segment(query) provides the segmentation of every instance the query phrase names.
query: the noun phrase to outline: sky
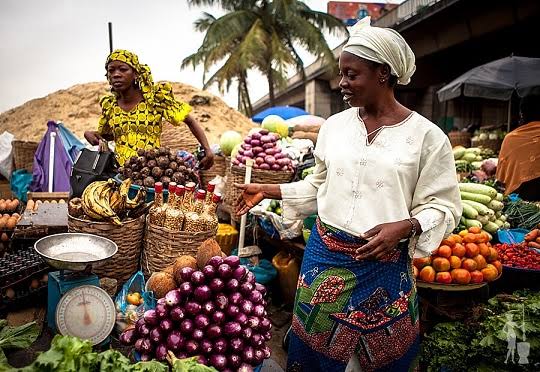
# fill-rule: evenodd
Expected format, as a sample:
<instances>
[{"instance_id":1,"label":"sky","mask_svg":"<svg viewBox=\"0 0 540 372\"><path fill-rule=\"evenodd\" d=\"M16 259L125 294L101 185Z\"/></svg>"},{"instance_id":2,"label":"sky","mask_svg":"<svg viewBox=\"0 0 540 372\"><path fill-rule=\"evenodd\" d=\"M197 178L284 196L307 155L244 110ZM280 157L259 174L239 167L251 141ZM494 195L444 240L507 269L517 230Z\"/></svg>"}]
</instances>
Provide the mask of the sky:
<instances>
[{"instance_id":1,"label":"sky","mask_svg":"<svg viewBox=\"0 0 540 372\"><path fill-rule=\"evenodd\" d=\"M113 48L128 49L138 54L140 62L150 65L155 80L178 81L202 88L202 68L181 70L180 66L182 59L195 52L202 42L204 35L193 30L193 22L205 11L216 16L223 14L219 8L191 7L183 0L0 0L0 113L29 101L77 84L105 80L104 62L109 52L108 22L113 22ZM248 77L251 98L253 102L267 93L267 84L265 78L252 72ZM221 97L232 107L237 107L237 90L233 86L228 94L221 95L215 86L209 91ZM304 0L313 10L326 11L327 0ZM342 40L331 36L327 37L330 47L336 47ZM315 59L305 52L301 54L306 66Z\"/></svg>"}]
</instances>

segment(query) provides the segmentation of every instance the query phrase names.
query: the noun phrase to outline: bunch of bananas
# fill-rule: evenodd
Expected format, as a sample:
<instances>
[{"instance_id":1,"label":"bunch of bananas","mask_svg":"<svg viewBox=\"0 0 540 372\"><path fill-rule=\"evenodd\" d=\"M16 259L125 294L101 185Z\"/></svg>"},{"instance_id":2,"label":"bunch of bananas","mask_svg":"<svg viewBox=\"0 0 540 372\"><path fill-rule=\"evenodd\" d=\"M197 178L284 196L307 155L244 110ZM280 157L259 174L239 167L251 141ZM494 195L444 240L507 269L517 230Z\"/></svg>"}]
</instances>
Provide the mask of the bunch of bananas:
<instances>
[{"instance_id":1,"label":"bunch of bananas","mask_svg":"<svg viewBox=\"0 0 540 372\"><path fill-rule=\"evenodd\" d=\"M127 196L131 185L131 180L127 179L119 185L112 179L105 181L96 181L87 186L82 195L80 203L83 211L89 218L99 221L110 221L118 226L122 224L119 215L128 210L137 208L144 203L146 192L142 187L137 194L132 200Z\"/></svg>"}]
</instances>

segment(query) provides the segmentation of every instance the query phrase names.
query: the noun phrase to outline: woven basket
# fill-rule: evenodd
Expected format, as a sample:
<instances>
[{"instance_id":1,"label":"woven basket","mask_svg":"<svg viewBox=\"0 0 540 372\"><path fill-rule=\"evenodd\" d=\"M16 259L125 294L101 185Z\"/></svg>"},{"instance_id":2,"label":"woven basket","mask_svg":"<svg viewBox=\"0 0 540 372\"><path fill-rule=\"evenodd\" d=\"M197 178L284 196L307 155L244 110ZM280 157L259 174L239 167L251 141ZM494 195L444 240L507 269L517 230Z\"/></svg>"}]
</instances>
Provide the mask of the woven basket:
<instances>
[{"instance_id":1,"label":"woven basket","mask_svg":"<svg viewBox=\"0 0 540 372\"><path fill-rule=\"evenodd\" d=\"M177 257L184 255L196 256L197 250L201 243L210 238L215 238L218 229L211 231L195 232L174 231L152 224L147 221L144 239L144 247L141 262L142 270L147 278L154 272L159 271L172 264Z\"/></svg>"},{"instance_id":2,"label":"woven basket","mask_svg":"<svg viewBox=\"0 0 540 372\"><path fill-rule=\"evenodd\" d=\"M245 169L247 168L231 165L230 174L227 178L225 199L225 203L230 207L230 210L234 211L238 198L241 193L242 192L233 185L236 183L244 183L245 175ZM294 172L276 171L256 169L252 169L251 179L250 183L271 184L281 184L290 182L294 176ZM231 219L238 221L239 217L235 214L231 212Z\"/></svg>"},{"instance_id":3,"label":"woven basket","mask_svg":"<svg viewBox=\"0 0 540 372\"><path fill-rule=\"evenodd\" d=\"M126 281L137 271L141 252L144 232L145 220L144 215L136 219L125 220L121 226L106 222L97 222L80 219L68 215L68 231L88 233L108 238L117 244L118 250L116 254L102 266L93 270L98 276L113 278L117 280L120 285Z\"/></svg>"},{"instance_id":4,"label":"woven basket","mask_svg":"<svg viewBox=\"0 0 540 372\"><path fill-rule=\"evenodd\" d=\"M200 173L202 185L206 187L209 181L211 181L215 177L219 175L220 176L224 177L226 172L226 165L227 159L223 156L215 156L213 165L210 169L206 170L201 170Z\"/></svg>"},{"instance_id":5,"label":"woven basket","mask_svg":"<svg viewBox=\"0 0 540 372\"><path fill-rule=\"evenodd\" d=\"M448 135L449 139L451 143L452 147L461 146L468 148L471 147L471 134L467 132L453 131L455 132L449 132Z\"/></svg>"},{"instance_id":6,"label":"woven basket","mask_svg":"<svg viewBox=\"0 0 540 372\"><path fill-rule=\"evenodd\" d=\"M25 169L32 173L34 156L39 144L38 142L13 140L12 142L14 163L16 169Z\"/></svg>"},{"instance_id":7,"label":"woven basket","mask_svg":"<svg viewBox=\"0 0 540 372\"><path fill-rule=\"evenodd\" d=\"M472 146L475 147L480 147L487 148L492 150L497 154L499 153L502 143L502 139L488 140L490 139L486 140L473 140L472 142Z\"/></svg>"},{"instance_id":8,"label":"woven basket","mask_svg":"<svg viewBox=\"0 0 540 372\"><path fill-rule=\"evenodd\" d=\"M163 123L161 138L161 145L175 151L181 150L185 150L192 153L197 150L199 144L197 140L194 136L189 129L187 125L183 124L176 127L167 122Z\"/></svg>"}]
</instances>

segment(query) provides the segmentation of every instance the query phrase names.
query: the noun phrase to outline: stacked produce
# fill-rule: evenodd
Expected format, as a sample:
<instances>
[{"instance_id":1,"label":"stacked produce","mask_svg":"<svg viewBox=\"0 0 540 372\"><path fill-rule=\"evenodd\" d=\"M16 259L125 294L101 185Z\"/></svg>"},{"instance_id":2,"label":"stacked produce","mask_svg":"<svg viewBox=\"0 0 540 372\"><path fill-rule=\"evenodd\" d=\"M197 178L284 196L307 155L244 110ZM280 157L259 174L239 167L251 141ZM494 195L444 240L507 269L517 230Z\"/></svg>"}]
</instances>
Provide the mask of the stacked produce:
<instances>
[{"instance_id":1,"label":"stacked produce","mask_svg":"<svg viewBox=\"0 0 540 372\"><path fill-rule=\"evenodd\" d=\"M252 132L251 134L245 137L244 142L236 148L237 152L233 151L234 157L232 161L233 164L242 167L246 165L246 160L253 158L255 162L253 166L256 169L280 171L292 171L293 167L291 159L285 155L277 144L280 136L265 129L260 130Z\"/></svg>"},{"instance_id":2,"label":"stacked produce","mask_svg":"<svg viewBox=\"0 0 540 372\"><path fill-rule=\"evenodd\" d=\"M527 234L526 234L524 238L525 242L526 245L531 248L540 249L540 225L539 223L538 227L532 230Z\"/></svg>"},{"instance_id":3,"label":"stacked produce","mask_svg":"<svg viewBox=\"0 0 540 372\"><path fill-rule=\"evenodd\" d=\"M495 245L501 261L504 266L514 268L540 271L540 251L527 245L530 244L525 242L518 244L497 244Z\"/></svg>"},{"instance_id":4,"label":"stacked produce","mask_svg":"<svg viewBox=\"0 0 540 372\"><path fill-rule=\"evenodd\" d=\"M20 204L19 200L16 198L12 199L0 199L0 213L11 213L16 212Z\"/></svg>"},{"instance_id":5,"label":"stacked produce","mask_svg":"<svg viewBox=\"0 0 540 372\"><path fill-rule=\"evenodd\" d=\"M278 135L282 138L288 137L289 133L289 126L284 119L277 115L267 115L264 119L261 124L262 128L267 130L271 133L274 133Z\"/></svg>"},{"instance_id":6,"label":"stacked produce","mask_svg":"<svg viewBox=\"0 0 540 372\"><path fill-rule=\"evenodd\" d=\"M462 146L457 146L453 148L454 159L456 166L457 172L470 171L481 168L482 162L483 160L491 158L495 155L492 149L484 148L479 148L475 147L471 148L466 148Z\"/></svg>"},{"instance_id":7,"label":"stacked produce","mask_svg":"<svg viewBox=\"0 0 540 372\"><path fill-rule=\"evenodd\" d=\"M413 268L414 274L420 281L429 282L435 282L445 284L459 284L463 285L475 283L488 282L495 280L502 271L502 265L498 258L497 250L491 246L489 235L478 227L472 227L467 230L463 230L458 234L453 234L441 242L440 247L432 253L431 257L417 258L413 259Z\"/></svg>"},{"instance_id":8,"label":"stacked produce","mask_svg":"<svg viewBox=\"0 0 540 372\"><path fill-rule=\"evenodd\" d=\"M257 366L270 356L270 350L266 343L271 337L271 323L267 317L265 296L266 288L255 281L255 276L240 264L240 259L236 256L223 257L219 254L208 258L209 254L221 252L218 243L210 239L203 244L197 253L197 257L181 256L172 267L167 269L171 274L164 272L154 274L148 282L148 289L154 290L155 295L160 298L155 309L147 311L134 327L123 332L120 338L124 344L134 346L141 356L141 360L149 360L155 358L162 361L172 352L178 359L196 355L202 364L214 366L218 370L236 370L245 366Z\"/></svg>"},{"instance_id":9,"label":"stacked produce","mask_svg":"<svg viewBox=\"0 0 540 372\"><path fill-rule=\"evenodd\" d=\"M508 215L508 220L513 227L518 228L522 228L528 230L533 230L536 226L540 224L540 203L534 203L521 200L517 200L508 203L504 211Z\"/></svg>"},{"instance_id":10,"label":"stacked produce","mask_svg":"<svg viewBox=\"0 0 540 372\"><path fill-rule=\"evenodd\" d=\"M37 212L39 208L40 205L45 204L63 204L67 202L63 199L53 199L39 200L41 199L35 200L31 199L27 202L25 210L27 210Z\"/></svg>"},{"instance_id":11,"label":"stacked produce","mask_svg":"<svg viewBox=\"0 0 540 372\"><path fill-rule=\"evenodd\" d=\"M507 222L507 218L502 212L504 207L503 200L503 195L493 188L485 185L472 183L459 183L459 187L460 191L463 209L463 215L462 215L459 229L474 227L483 229L493 235L499 228L509 228L510 224Z\"/></svg>"},{"instance_id":12,"label":"stacked produce","mask_svg":"<svg viewBox=\"0 0 540 372\"><path fill-rule=\"evenodd\" d=\"M474 135L471 140L476 142L477 141L482 141L493 140L491 141L497 140L501 140L505 138L506 132L500 129L490 129L492 130L485 129L481 129L474 132Z\"/></svg>"},{"instance_id":13,"label":"stacked produce","mask_svg":"<svg viewBox=\"0 0 540 372\"><path fill-rule=\"evenodd\" d=\"M105 181L96 181L87 186L83 192L81 198L74 198L69 201L68 206L68 213L72 216L98 221L108 221L118 225L122 225L121 219L128 216L130 211L134 211L143 206L146 194L145 189L140 189L134 199L130 199L128 195L131 184L131 179L127 179L118 185L115 180L111 179Z\"/></svg>"},{"instance_id":14,"label":"stacked produce","mask_svg":"<svg viewBox=\"0 0 540 372\"><path fill-rule=\"evenodd\" d=\"M267 211L272 212L280 216L282 215L282 209L281 202L278 200L271 200L268 207L267 206Z\"/></svg>"},{"instance_id":15,"label":"stacked produce","mask_svg":"<svg viewBox=\"0 0 540 372\"><path fill-rule=\"evenodd\" d=\"M171 152L170 148L164 147L158 149L144 150L140 148L137 152L139 157L132 157L125 162L123 166L119 168L119 173L126 179L131 177L134 185L153 188L156 181L162 182L166 188L169 182L174 182L181 184L191 181L197 182L197 177L192 168L187 165L181 157Z\"/></svg>"}]
</instances>

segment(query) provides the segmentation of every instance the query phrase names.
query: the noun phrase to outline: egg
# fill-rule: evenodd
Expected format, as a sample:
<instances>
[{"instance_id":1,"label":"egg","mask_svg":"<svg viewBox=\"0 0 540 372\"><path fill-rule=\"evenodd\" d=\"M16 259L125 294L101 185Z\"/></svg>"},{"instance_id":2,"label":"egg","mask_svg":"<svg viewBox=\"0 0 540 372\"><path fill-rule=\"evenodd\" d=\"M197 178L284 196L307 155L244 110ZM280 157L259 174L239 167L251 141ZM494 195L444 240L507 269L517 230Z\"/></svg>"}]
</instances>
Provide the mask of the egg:
<instances>
[{"instance_id":1,"label":"egg","mask_svg":"<svg viewBox=\"0 0 540 372\"><path fill-rule=\"evenodd\" d=\"M1 219L0 217L0 229L2 229L6 226L7 220L8 219L6 219L2 217Z\"/></svg>"},{"instance_id":2,"label":"egg","mask_svg":"<svg viewBox=\"0 0 540 372\"><path fill-rule=\"evenodd\" d=\"M9 239L9 237L5 232L1 234L0 240L4 242L7 242Z\"/></svg>"},{"instance_id":3,"label":"egg","mask_svg":"<svg viewBox=\"0 0 540 372\"><path fill-rule=\"evenodd\" d=\"M15 207L12 209L16 209L19 205L20 204L18 199L14 199L11 201L11 205Z\"/></svg>"},{"instance_id":4,"label":"egg","mask_svg":"<svg viewBox=\"0 0 540 372\"><path fill-rule=\"evenodd\" d=\"M6 228L11 230L14 229L17 224L17 219L12 217L8 219L6 224Z\"/></svg>"},{"instance_id":5,"label":"egg","mask_svg":"<svg viewBox=\"0 0 540 372\"><path fill-rule=\"evenodd\" d=\"M29 211L32 211L34 208L35 204L34 200L30 199L31 200L28 200L26 207Z\"/></svg>"},{"instance_id":6,"label":"egg","mask_svg":"<svg viewBox=\"0 0 540 372\"><path fill-rule=\"evenodd\" d=\"M1 201L3 202L0 202L0 210L3 211L7 210L7 203L5 201Z\"/></svg>"},{"instance_id":7,"label":"egg","mask_svg":"<svg viewBox=\"0 0 540 372\"><path fill-rule=\"evenodd\" d=\"M61 199L57 202L60 204L64 204L67 202L63 199Z\"/></svg>"},{"instance_id":8,"label":"egg","mask_svg":"<svg viewBox=\"0 0 540 372\"><path fill-rule=\"evenodd\" d=\"M54 200L54 199L50 201L50 203L55 204L57 204L57 200Z\"/></svg>"}]
</instances>

